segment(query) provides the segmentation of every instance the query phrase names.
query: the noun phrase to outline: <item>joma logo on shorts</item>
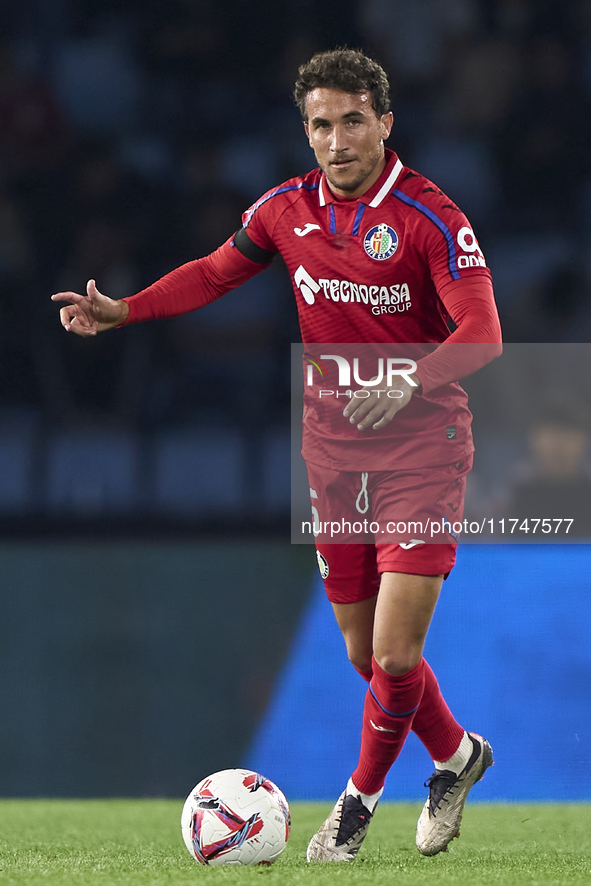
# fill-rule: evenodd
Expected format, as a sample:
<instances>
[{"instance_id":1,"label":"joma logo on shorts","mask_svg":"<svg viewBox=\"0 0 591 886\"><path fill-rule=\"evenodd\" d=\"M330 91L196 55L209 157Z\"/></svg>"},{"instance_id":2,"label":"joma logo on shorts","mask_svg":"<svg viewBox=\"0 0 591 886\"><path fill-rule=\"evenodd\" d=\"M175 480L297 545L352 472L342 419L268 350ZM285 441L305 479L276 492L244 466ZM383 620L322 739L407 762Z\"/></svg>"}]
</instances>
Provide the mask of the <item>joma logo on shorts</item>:
<instances>
[{"instance_id":1,"label":"joma logo on shorts","mask_svg":"<svg viewBox=\"0 0 591 886\"><path fill-rule=\"evenodd\" d=\"M362 303L370 306L373 314L406 312L411 306L411 300L409 287L407 283L384 286L360 284L350 281L333 278L322 278L315 280L301 264L294 274L294 281L307 304L311 305L315 303L317 295L323 294L326 299L334 302L349 303Z\"/></svg>"}]
</instances>

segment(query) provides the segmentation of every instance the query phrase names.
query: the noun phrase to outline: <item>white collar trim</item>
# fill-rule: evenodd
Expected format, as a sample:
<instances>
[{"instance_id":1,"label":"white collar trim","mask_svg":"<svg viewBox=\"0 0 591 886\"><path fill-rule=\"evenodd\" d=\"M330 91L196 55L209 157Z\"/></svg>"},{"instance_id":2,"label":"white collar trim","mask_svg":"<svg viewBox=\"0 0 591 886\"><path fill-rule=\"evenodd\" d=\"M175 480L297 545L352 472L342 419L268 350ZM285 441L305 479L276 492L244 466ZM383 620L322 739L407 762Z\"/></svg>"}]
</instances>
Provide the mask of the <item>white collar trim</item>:
<instances>
[{"instance_id":1,"label":"white collar trim","mask_svg":"<svg viewBox=\"0 0 591 886\"><path fill-rule=\"evenodd\" d=\"M395 183L403 167L402 161L398 158L395 165L381 188L369 204L370 207L375 208L380 205ZM319 205L322 207L326 205L326 200L323 187L323 180L321 176L319 187Z\"/></svg>"},{"instance_id":2,"label":"white collar trim","mask_svg":"<svg viewBox=\"0 0 591 886\"><path fill-rule=\"evenodd\" d=\"M381 188L369 204L370 207L374 208L380 205L392 188L403 167L403 162L398 158L391 172Z\"/></svg>"}]
</instances>

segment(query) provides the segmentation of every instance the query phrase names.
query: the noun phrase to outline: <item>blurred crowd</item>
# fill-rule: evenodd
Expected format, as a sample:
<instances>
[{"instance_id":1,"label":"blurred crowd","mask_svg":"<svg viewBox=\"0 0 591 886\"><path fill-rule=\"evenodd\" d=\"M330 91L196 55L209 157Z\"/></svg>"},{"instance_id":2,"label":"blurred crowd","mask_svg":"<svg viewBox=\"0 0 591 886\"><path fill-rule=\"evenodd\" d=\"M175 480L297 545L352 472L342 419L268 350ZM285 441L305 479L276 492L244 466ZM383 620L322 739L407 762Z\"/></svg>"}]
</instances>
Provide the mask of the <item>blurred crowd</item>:
<instances>
[{"instance_id":1,"label":"blurred crowd","mask_svg":"<svg viewBox=\"0 0 591 886\"><path fill-rule=\"evenodd\" d=\"M591 272L591 5L583 0L560 4L545 0L346 0L262 2L189 0L28 0L5 10L0 49L0 315L0 422L18 450L17 432L45 442L100 429L128 435L134 452L150 440L138 471L144 478L133 501L146 502L164 434L172 448L191 431L222 434L218 452L239 443L243 497L256 501L271 450L277 454L277 477L289 470L289 342L299 338L289 281L280 261L245 286L196 314L83 340L63 332L48 296L57 290L83 291L89 276L112 298L134 293L179 264L210 252L239 227L241 213L265 190L316 165L290 94L299 64L317 50L344 44L361 47L380 61L390 76L395 124L389 144L406 163L436 181L469 216L492 269L505 337L513 342L588 341L591 325L590 299L586 298ZM29 510L50 485L46 453L29 463ZM91 510L104 493L85 490L72 498Z\"/></svg>"}]
</instances>

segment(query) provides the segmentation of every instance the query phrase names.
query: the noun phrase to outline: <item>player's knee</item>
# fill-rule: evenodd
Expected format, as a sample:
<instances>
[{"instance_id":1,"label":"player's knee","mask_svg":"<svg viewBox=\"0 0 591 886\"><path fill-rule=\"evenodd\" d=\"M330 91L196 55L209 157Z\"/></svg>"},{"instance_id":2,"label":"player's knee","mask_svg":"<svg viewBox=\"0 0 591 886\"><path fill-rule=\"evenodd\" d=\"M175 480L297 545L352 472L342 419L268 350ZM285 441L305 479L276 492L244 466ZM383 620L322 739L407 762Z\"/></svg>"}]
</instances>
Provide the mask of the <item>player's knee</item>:
<instances>
[{"instance_id":1,"label":"player's knee","mask_svg":"<svg viewBox=\"0 0 591 886\"><path fill-rule=\"evenodd\" d=\"M359 671L363 672L370 671L372 667L372 655L371 638L367 639L360 636L358 632L354 631L343 631L343 634L346 646L348 658L351 664Z\"/></svg>"},{"instance_id":2,"label":"player's knee","mask_svg":"<svg viewBox=\"0 0 591 886\"><path fill-rule=\"evenodd\" d=\"M396 650L374 651L374 658L381 669L391 676L399 676L408 672L420 662L423 651L410 648L406 650Z\"/></svg>"},{"instance_id":3,"label":"player's knee","mask_svg":"<svg viewBox=\"0 0 591 886\"><path fill-rule=\"evenodd\" d=\"M367 672L371 671L372 665L372 643L371 632L362 632L357 629L342 628L343 637L345 642L348 658L351 664L360 672Z\"/></svg>"},{"instance_id":4,"label":"player's knee","mask_svg":"<svg viewBox=\"0 0 591 886\"><path fill-rule=\"evenodd\" d=\"M371 651L367 652L359 649L348 649L347 649L349 661L355 669L362 673L370 672L372 668L372 658Z\"/></svg>"}]
</instances>

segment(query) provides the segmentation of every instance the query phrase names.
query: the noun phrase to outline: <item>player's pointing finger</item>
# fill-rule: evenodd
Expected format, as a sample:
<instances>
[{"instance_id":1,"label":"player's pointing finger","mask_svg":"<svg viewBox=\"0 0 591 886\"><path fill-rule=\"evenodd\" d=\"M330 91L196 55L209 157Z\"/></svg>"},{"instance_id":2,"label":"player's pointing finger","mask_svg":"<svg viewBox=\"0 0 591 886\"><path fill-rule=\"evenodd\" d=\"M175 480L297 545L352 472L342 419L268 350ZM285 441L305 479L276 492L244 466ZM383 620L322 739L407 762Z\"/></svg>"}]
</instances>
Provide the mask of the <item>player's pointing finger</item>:
<instances>
[{"instance_id":1,"label":"player's pointing finger","mask_svg":"<svg viewBox=\"0 0 591 886\"><path fill-rule=\"evenodd\" d=\"M67 292L60 292L52 295L50 300L57 301L66 301L75 304L79 303L86 297L78 293L69 291Z\"/></svg>"}]
</instances>

